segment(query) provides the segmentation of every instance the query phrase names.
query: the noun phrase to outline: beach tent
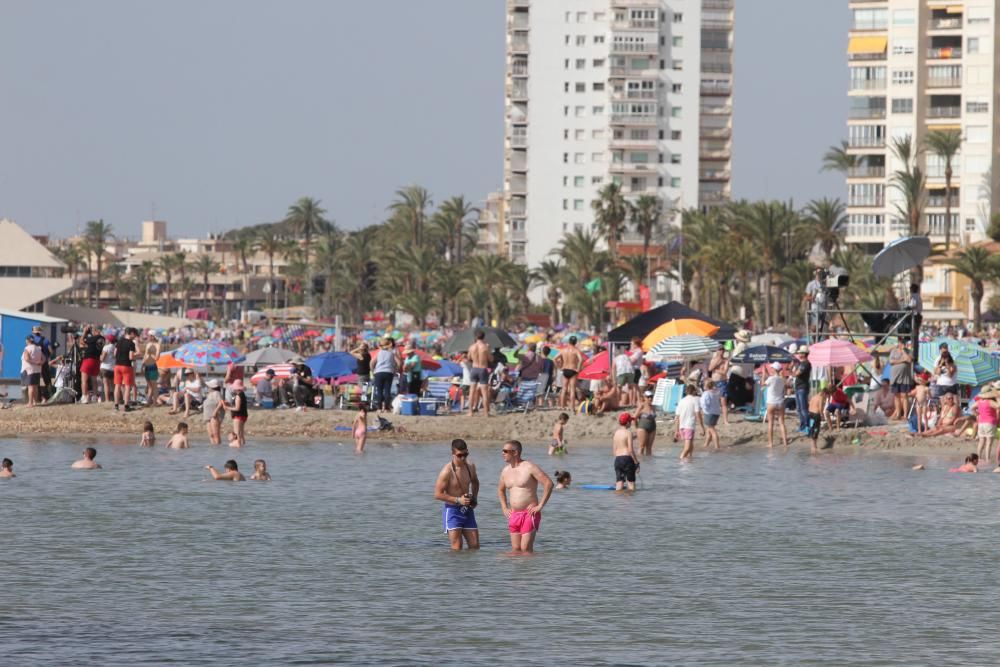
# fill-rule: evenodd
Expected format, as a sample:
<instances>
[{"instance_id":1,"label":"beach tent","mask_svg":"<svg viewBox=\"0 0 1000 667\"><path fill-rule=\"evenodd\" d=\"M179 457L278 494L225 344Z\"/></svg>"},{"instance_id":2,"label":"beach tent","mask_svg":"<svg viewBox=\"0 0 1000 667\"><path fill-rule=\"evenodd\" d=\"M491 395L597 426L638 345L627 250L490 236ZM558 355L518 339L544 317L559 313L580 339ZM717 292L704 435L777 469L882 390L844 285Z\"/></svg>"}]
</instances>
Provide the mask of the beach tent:
<instances>
[{"instance_id":1,"label":"beach tent","mask_svg":"<svg viewBox=\"0 0 1000 667\"><path fill-rule=\"evenodd\" d=\"M259 366L264 365L286 363L298 356L294 351L273 347L266 347L248 353L241 365L248 366Z\"/></svg>"},{"instance_id":2,"label":"beach tent","mask_svg":"<svg viewBox=\"0 0 1000 667\"><path fill-rule=\"evenodd\" d=\"M624 324L613 330L608 334L608 341L612 343L629 343L633 337L644 338L660 326L672 320L683 319L691 319L700 320L718 326L720 330L711 336L716 340L733 340L737 329L733 325L710 317L676 301L673 301L636 316Z\"/></svg>"}]
</instances>

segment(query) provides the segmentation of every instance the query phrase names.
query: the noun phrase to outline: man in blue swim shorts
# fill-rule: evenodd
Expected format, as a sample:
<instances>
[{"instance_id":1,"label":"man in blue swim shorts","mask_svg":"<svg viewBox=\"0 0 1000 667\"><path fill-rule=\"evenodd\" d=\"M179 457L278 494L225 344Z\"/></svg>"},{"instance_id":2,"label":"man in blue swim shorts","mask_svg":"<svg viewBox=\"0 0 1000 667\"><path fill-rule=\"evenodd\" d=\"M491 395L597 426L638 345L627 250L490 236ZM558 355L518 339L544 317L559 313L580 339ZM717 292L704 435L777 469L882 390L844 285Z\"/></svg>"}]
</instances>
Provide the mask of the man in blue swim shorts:
<instances>
[{"instance_id":1,"label":"man in blue swim shorts","mask_svg":"<svg viewBox=\"0 0 1000 667\"><path fill-rule=\"evenodd\" d=\"M442 501L444 505L442 512L444 529L448 536L452 550L462 550L463 538L468 549L479 549L478 528L474 512L480 485L475 466L468 462L469 453L467 443L461 439L454 439L451 445L451 461L443 467L437 479L435 489L435 499Z\"/></svg>"}]
</instances>

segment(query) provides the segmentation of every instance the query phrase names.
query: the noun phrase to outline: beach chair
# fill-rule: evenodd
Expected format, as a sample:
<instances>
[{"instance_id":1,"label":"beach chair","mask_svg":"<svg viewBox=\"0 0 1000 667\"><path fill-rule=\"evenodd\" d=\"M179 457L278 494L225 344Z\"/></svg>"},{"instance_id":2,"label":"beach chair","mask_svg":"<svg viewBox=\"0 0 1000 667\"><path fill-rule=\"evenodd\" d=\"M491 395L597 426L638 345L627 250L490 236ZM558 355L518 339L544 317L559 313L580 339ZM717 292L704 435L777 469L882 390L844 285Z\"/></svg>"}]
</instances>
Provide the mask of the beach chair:
<instances>
[{"instance_id":1,"label":"beach chair","mask_svg":"<svg viewBox=\"0 0 1000 667\"><path fill-rule=\"evenodd\" d=\"M764 389L760 382L755 381L754 386L754 400L751 409L743 420L753 422L762 422L765 420L767 411Z\"/></svg>"},{"instance_id":2,"label":"beach chair","mask_svg":"<svg viewBox=\"0 0 1000 667\"><path fill-rule=\"evenodd\" d=\"M669 414L674 414L681 399L683 398L685 385L682 383L674 383L669 389L663 408L664 413Z\"/></svg>"},{"instance_id":3,"label":"beach chair","mask_svg":"<svg viewBox=\"0 0 1000 667\"><path fill-rule=\"evenodd\" d=\"M522 411L526 413L535 407L539 383L536 381L522 381L518 385L515 391L511 394L509 410L513 411Z\"/></svg>"},{"instance_id":4,"label":"beach chair","mask_svg":"<svg viewBox=\"0 0 1000 667\"><path fill-rule=\"evenodd\" d=\"M348 409L355 410L360 409L361 405L369 402L365 394L366 386L355 384L345 384L336 388L337 393L336 400L337 406L341 409Z\"/></svg>"},{"instance_id":5,"label":"beach chair","mask_svg":"<svg viewBox=\"0 0 1000 667\"><path fill-rule=\"evenodd\" d=\"M431 380L426 383L426 387L423 396L426 399L433 399L437 405L443 405L450 411L453 407L453 403L450 396L450 390L452 385L452 381L437 381Z\"/></svg>"},{"instance_id":6,"label":"beach chair","mask_svg":"<svg viewBox=\"0 0 1000 667\"><path fill-rule=\"evenodd\" d=\"M652 401L654 408L660 408L661 410L667 395L668 390L675 382L669 379L659 379L656 384Z\"/></svg>"}]
</instances>

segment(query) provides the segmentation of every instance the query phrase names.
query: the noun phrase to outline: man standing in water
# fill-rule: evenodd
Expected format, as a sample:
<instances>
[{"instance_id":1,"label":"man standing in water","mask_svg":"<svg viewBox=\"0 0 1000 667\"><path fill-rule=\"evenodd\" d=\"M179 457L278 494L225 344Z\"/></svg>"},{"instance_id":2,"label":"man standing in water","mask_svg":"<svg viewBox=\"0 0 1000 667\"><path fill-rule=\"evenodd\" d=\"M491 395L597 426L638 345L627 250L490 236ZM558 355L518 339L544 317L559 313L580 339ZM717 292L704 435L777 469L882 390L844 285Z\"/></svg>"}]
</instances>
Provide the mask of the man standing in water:
<instances>
[{"instance_id":1,"label":"man standing in water","mask_svg":"<svg viewBox=\"0 0 1000 667\"><path fill-rule=\"evenodd\" d=\"M498 486L498 495L503 513L507 517L513 552L532 552L535 536L540 526L542 509L551 495L554 486L552 481L535 463L521 459L522 445L518 440L510 440L503 445L502 454L507 464L501 473ZM539 483L543 485L543 496L539 503L537 492Z\"/></svg>"},{"instance_id":2,"label":"man standing in water","mask_svg":"<svg viewBox=\"0 0 1000 667\"><path fill-rule=\"evenodd\" d=\"M564 386L559 401L559 407L572 409L575 405L578 375L582 367L583 358L580 352L576 347L577 340L575 336L570 336L567 346L560 351L555 360L556 367L560 369L564 378Z\"/></svg>"},{"instance_id":3,"label":"man standing in water","mask_svg":"<svg viewBox=\"0 0 1000 667\"><path fill-rule=\"evenodd\" d=\"M619 427L613 435L613 444L614 468L616 479L615 491L621 491L626 484L629 491L635 491L636 474L639 469L640 465L634 449L633 436L629 427L632 421L632 416L628 413L620 413L619 418Z\"/></svg>"},{"instance_id":4,"label":"man standing in water","mask_svg":"<svg viewBox=\"0 0 1000 667\"><path fill-rule=\"evenodd\" d=\"M482 398L485 416L489 417L489 363L492 357L489 347L485 340L485 333L481 330L476 330L475 341L468 351L468 356L471 368L470 374L469 411L469 416L473 415L478 406L479 399Z\"/></svg>"},{"instance_id":5,"label":"man standing in water","mask_svg":"<svg viewBox=\"0 0 1000 667\"><path fill-rule=\"evenodd\" d=\"M74 469L102 469L102 466L94 461L96 457L97 453L95 449L91 447L87 447L83 452L83 458L74 462L71 467Z\"/></svg>"},{"instance_id":6,"label":"man standing in water","mask_svg":"<svg viewBox=\"0 0 1000 667\"><path fill-rule=\"evenodd\" d=\"M468 549L479 549L478 527L474 513L480 485L475 466L468 462L469 451L466 442L461 439L454 439L451 445L451 460L440 472L435 485L435 499L444 503L443 512L444 529L448 535L452 550L461 550L464 537Z\"/></svg>"}]
</instances>

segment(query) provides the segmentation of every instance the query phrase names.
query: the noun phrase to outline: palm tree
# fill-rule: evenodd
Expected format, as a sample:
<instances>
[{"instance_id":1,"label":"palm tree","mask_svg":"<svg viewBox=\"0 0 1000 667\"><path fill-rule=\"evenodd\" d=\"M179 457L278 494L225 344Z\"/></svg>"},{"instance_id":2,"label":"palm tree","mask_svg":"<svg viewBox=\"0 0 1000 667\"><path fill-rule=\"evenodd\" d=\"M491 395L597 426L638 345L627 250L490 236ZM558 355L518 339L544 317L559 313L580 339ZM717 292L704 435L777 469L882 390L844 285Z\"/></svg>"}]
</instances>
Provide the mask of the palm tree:
<instances>
[{"instance_id":1,"label":"palm tree","mask_svg":"<svg viewBox=\"0 0 1000 667\"><path fill-rule=\"evenodd\" d=\"M986 283L994 281L1000 277L1000 256L993 255L985 246L971 246L952 258L946 259L943 263L952 267L954 271L969 278L971 282L970 295L973 306L974 331L981 330L981 309Z\"/></svg>"},{"instance_id":2,"label":"palm tree","mask_svg":"<svg viewBox=\"0 0 1000 667\"><path fill-rule=\"evenodd\" d=\"M624 278L631 283L635 291L636 300L638 298L640 286L644 284L648 275L649 261L646 256L633 255L625 258L620 262L621 267Z\"/></svg>"},{"instance_id":3,"label":"palm tree","mask_svg":"<svg viewBox=\"0 0 1000 667\"><path fill-rule=\"evenodd\" d=\"M488 323L494 319L502 326L501 317L501 303L505 301L507 296L506 292L503 288L505 278L510 268L510 263L498 255L475 255L468 260L468 267L471 274L476 276L483 284L490 286L488 302L489 306L489 313L480 313Z\"/></svg>"},{"instance_id":4,"label":"palm tree","mask_svg":"<svg viewBox=\"0 0 1000 667\"><path fill-rule=\"evenodd\" d=\"M108 239L113 237L112 226L101 220L87 222L83 236L89 252L94 254L96 258L97 305L99 305L100 297L100 289L102 278L103 259ZM92 293L88 284L88 300L93 303Z\"/></svg>"},{"instance_id":5,"label":"palm tree","mask_svg":"<svg viewBox=\"0 0 1000 667\"><path fill-rule=\"evenodd\" d=\"M829 258L832 252L842 244L847 220L844 204L838 199L823 198L809 202L804 211L805 217L797 232L809 246L818 242L824 255Z\"/></svg>"},{"instance_id":6,"label":"palm tree","mask_svg":"<svg viewBox=\"0 0 1000 667\"><path fill-rule=\"evenodd\" d=\"M925 144L930 152L942 159L945 164L945 187L946 191L945 204L946 211L945 218L945 253L950 249L951 227L953 161L962 146L962 138L961 131L952 129L933 130L925 137Z\"/></svg>"},{"instance_id":7,"label":"palm tree","mask_svg":"<svg viewBox=\"0 0 1000 667\"><path fill-rule=\"evenodd\" d=\"M842 140L840 146L831 146L823 156L821 171L838 171L846 175L851 169L862 166L864 162L864 158L849 153L849 141Z\"/></svg>"},{"instance_id":8,"label":"palm tree","mask_svg":"<svg viewBox=\"0 0 1000 667\"><path fill-rule=\"evenodd\" d=\"M327 210L320 207L320 200L302 196L296 203L289 207L286 217L286 222L290 223L304 238L304 247L303 262L306 269L304 278L309 286L306 295L311 302L312 291L312 269L309 258L313 233L327 231L332 228L332 224L323 217Z\"/></svg>"},{"instance_id":9,"label":"palm tree","mask_svg":"<svg viewBox=\"0 0 1000 667\"><path fill-rule=\"evenodd\" d=\"M416 246L423 244L423 230L426 219L426 210L432 203L430 195L427 190L419 186L413 185L396 191L397 200L388 207L410 228L412 235L412 243Z\"/></svg>"},{"instance_id":10,"label":"palm tree","mask_svg":"<svg viewBox=\"0 0 1000 667\"><path fill-rule=\"evenodd\" d=\"M551 325L555 326L561 323L561 319L559 315L560 289L563 267L559 260L543 260L534 272L534 278L536 282L547 287L546 298L549 304Z\"/></svg>"},{"instance_id":11,"label":"palm tree","mask_svg":"<svg viewBox=\"0 0 1000 667\"><path fill-rule=\"evenodd\" d=\"M179 251L172 254L174 267L178 273L178 285L183 293L182 308L185 314L189 306L189 297L192 286L188 278L187 272L190 267L188 260L188 253L184 251Z\"/></svg>"},{"instance_id":12,"label":"palm tree","mask_svg":"<svg viewBox=\"0 0 1000 667\"><path fill-rule=\"evenodd\" d=\"M747 215L743 220L744 230L755 245L760 256L762 268L764 305L764 321L767 326L774 324L774 315L772 285L774 273L785 255L784 242L793 229L798 226L798 215L787 204L775 201L767 202L761 201L752 203L746 211Z\"/></svg>"},{"instance_id":13,"label":"palm tree","mask_svg":"<svg viewBox=\"0 0 1000 667\"><path fill-rule=\"evenodd\" d=\"M461 264L463 257L463 247L470 227L469 216L480 210L460 196L454 196L442 203L439 209L432 218L432 224L437 227L440 235L445 239L451 264Z\"/></svg>"},{"instance_id":14,"label":"palm tree","mask_svg":"<svg viewBox=\"0 0 1000 667\"><path fill-rule=\"evenodd\" d=\"M239 262L241 276L243 297L241 306L244 313L248 310L249 294L249 279L250 275L249 262L249 255L255 251L256 241L253 235L246 233L238 235L234 242L234 249L237 255Z\"/></svg>"},{"instance_id":15,"label":"palm tree","mask_svg":"<svg viewBox=\"0 0 1000 667\"><path fill-rule=\"evenodd\" d=\"M274 268L274 259L275 255L281 253L286 242L270 227L261 229L256 236L257 248L268 256L269 264L269 280L271 284L271 290L267 296L267 304L269 308L274 306L274 298L277 288L274 282L275 273Z\"/></svg>"},{"instance_id":16,"label":"palm tree","mask_svg":"<svg viewBox=\"0 0 1000 667\"><path fill-rule=\"evenodd\" d=\"M564 236L554 254L561 258L565 266L564 274L566 278L561 282L568 306L583 315L584 325L589 328L593 324L600 324L604 317L604 304L608 299L602 299L606 294L610 296L609 290L617 290L620 284L620 274L613 270L611 258L608 252L599 250L600 239L592 233L576 230ZM596 278L601 278L601 288L596 291L590 291L585 287Z\"/></svg>"},{"instance_id":17,"label":"palm tree","mask_svg":"<svg viewBox=\"0 0 1000 667\"><path fill-rule=\"evenodd\" d=\"M158 264L159 270L163 273L165 286L164 297L164 314L172 314L172 305L173 283L172 279L174 271L182 269L181 265L185 262L183 253L170 253L160 257Z\"/></svg>"},{"instance_id":18,"label":"palm tree","mask_svg":"<svg viewBox=\"0 0 1000 667\"><path fill-rule=\"evenodd\" d=\"M69 243L57 249L56 248L55 253L60 260L65 264L72 284L71 295L71 302L76 288L76 280L80 266L83 264L87 256L82 247L82 244L73 243ZM89 274L89 261L87 266Z\"/></svg>"},{"instance_id":19,"label":"palm tree","mask_svg":"<svg viewBox=\"0 0 1000 667\"><path fill-rule=\"evenodd\" d=\"M903 202L895 205L896 212L907 222L910 236L921 234L921 223L926 203L926 176L917 164L918 159L922 151L913 141L911 134L892 140L891 149L896 158L903 163L903 169L895 171L889 179L890 187L895 188L903 197ZM923 268L921 264L911 269L911 281L919 285L923 280Z\"/></svg>"},{"instance_id":20,"label":"palm tree","mask_svg":"<svg viewBox=\"0 0 1000 667\"><path fill-rule=\"evenodd\" d=\"M645 280L648 287L649 277L648 269L652 263L648 262L649 248L652 239L662 228L661 219L663 211L661 202L659 198L651 195L642 195L635 204L630 206L630 216L635 229L643 238L643 252L642 257L647 259L647 272Z\"/></svg>"},{"instance_id":21,"label":"palm tree","mask_svg":"<svg viewBox=\"0 0 1000 667\"><path fill-rule=\"evenodd\" d=\"M629 213L629 205L622 192L621 185L611 182L599 191L597 199L593 201L594 219L595 227L607 243L609 253L613 262L617 262L618 256L617 244L621 239L624 229L624 225Z\"/></svg>"},{"instance_id":22,"label":"palm tree","mask_svg":"<svg viewBox=\"0 0 1000 667\"><path fill-rule=\"evenodd\" d=\"M209 278L210 274L218 270L218 264L214 258L206 254L202 254L197 256L192 264L191 268L202 277L202 293L205 308L211 308L211 295L209 289Z\"/></svg>"}]
</instances>

